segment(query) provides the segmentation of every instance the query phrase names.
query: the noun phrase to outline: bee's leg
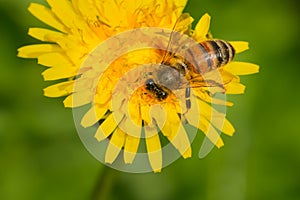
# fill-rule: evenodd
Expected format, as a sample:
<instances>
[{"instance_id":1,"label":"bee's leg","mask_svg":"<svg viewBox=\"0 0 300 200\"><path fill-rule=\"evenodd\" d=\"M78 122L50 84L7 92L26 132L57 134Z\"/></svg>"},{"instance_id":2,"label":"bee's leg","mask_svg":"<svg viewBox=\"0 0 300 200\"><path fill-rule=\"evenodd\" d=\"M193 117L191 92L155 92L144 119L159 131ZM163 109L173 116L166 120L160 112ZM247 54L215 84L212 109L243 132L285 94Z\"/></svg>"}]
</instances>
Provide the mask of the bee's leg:
<instances>
[{"instance_id":1,"label":"bee's leg","mask_svg":"<svg viewBox=\"0 0 300 200\"><path fill-rule=\"evenodd\" d=\"M186 106L187 111L185 112L189 112L188 111L191 107L190 93L191 91L190 92L191 88L189 87L187 87L185 92Z\"/></svg>"},{"instance_id":2,"label":"bee's leg","mask_svg":"<svg viewBox=\"0 0 300 200\"><path fill-rule=\"evenodd\" d=\"M208 86L213 87L218 87L225 91L225 86L221 83L217 82L213 80L205 80L205 82Z\"/></svg>"}]
</instances>

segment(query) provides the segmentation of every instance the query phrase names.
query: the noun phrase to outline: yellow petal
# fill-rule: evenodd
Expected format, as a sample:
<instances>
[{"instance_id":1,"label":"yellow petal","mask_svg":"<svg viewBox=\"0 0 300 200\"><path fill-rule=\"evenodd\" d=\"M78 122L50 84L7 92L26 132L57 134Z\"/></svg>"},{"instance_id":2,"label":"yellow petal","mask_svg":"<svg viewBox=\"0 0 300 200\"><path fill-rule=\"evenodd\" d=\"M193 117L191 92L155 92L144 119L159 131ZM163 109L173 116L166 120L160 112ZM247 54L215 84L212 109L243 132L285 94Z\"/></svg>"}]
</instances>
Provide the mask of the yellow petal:
<instances>
[{"instance_id":1,"label":"yellow petal","mask_svg":"<svg viewBox=\"0 0 300 200\"><path fill-rule=\"evenodd\" d=\"M167 137L168 139L172 144L180 153L183 157L183 158L187 158L191 157L191 148L189 139L185 130L181 123L180 122L179 129L175 132L173 132L173 134Z\"/></svg>"},{"instance_id":2,"label":"yellow petal","mask_svg":"<svg viewBox=\"0 0 300 200\"><path fill-rule=\"evenodd\" d=\"M195 29L194 33L192 37L197 41L200 42L206 39L206 35L207 35L209 30L211 17L207 14L204 14L199 21L196 26Z\"/></svg>"},{"instance_id":3,"label":"yellow petal","mask_svg":"<svg viewBox=\"0 0 300 200\"><path fill-rule=\"evenodd\" d=\"M238 82L230 82L230 83L225 85L226 94L243 94L245 90L245 86L242 84Z\"/></svg>"},{"instance_id":4,"label":"yellow petal","mask_svg":"<svg viewBox=\"0 0 300 200\"><path fill-rule=\"evenodd\" d=\"M73 93L66 98L63 102L65 107L72 108L82 106L88 104L92 101L92 95L90 91L83 91L81 92Z\"/></svg>"},{"instance_id":5,"label":"yellow petal","mask_svg":"<svg viewBox=\"0 0 300 200\"><path fill-rule=\"evenodd\" d=\"M228 101L225 101L221 99L211 98L211 99L207 101L209 103L221 105L229 106L233 106L233 103ZM204 99L205 101L208 99Z\"/></svg>"},{"instance_id":6,"label":"yellow petal","mask_svg":"<svg viewBox=\"0 0 300 200\"><path fill-rule=\"evenodd\" d=\"M184 115L188 122L188 123L197 128L200 121L200 109L196 98L191 98L191 107L188 112Z\"/></svg>"},{"instance_id":7,"label":"yellow petal","mask_svg":"<svg viewBox=\"0 0 300 200\"><path fill-rule=\"evenodd\" d=\"M187 3L187 0L171 0L171 2L166 2L165 0L161 0L163 4L167 3L167 5L171 3L174 3L175 7L176 9L177 7L177 12L180 13L182 12L185 7Z\"/></svg>"},{"instance_id":8,"label":"yellow petal","mask_svg":"<svg viewBox=\"0 0 300 200\"><path fill-rule=\"evenodd\" d=\"M72 2L73 6L76 11L77 12L85 16L90 16L88 17L96 16L96 14L95 10L97 10L96 5L97 5L97 1L93 1L77 0L72 0Z\"/></svg>"},{"instance_id":9,"label":"yellow petal","mask_svg":"<svg viewBox=\"0 0 300 200\"><path fill-rule=\"evenodd\" d=\"M54 52L62 52L62 50L58 45L52 44L37 44L35 45L30 45L22 47L18 49L18 55L19 57L28 58L37 58L44 54L46 54Z\"/></svg>"},{"instance_id":10,"label":"yellow petal","mask_svg":"<svg viewBox=\"0 0 300 200\"><path fill-rule=\"evenodd\" d=\"M51 7L52 12L54 13L65 26L69 28L72 33L72 35L76 37L77 35L77 39L82 41L86 43L87 44L94 44L100 41L95 41L96 38L93 31L90 29L87 23L90 19L86 20L81 16L76 14L71 2L68 0L59 0L61 1L53 0L47 0ZM85 1L85 4L90 5L90 1ZM90 10L86 12L90 12L92 10Z\"/></svg>"},{"instance_id":11,"label":"yellow petal","mask_svg":"<svg viewBox=\"0 0 300 200\"><path fill-rule=\"evenodd\" d=\"M204 91L200 89L197 88L192 90L194 95L207 102L213 104L215 104L227 106L233 106L233 103L231 102L226 101L222 99L218 99L211 96L204 90ZM193 96L190 97L193 98Z\"/></svg>"},{"instance_id":12,"label":"yellow petal","mask_svg":"<svg viewBox=\"0 0 300 200\"><path fill-rule=\"evenodd\" d=\"M111 27L115 27L119 25L122 18L126 13L122 12L122 11L118 2L116 1L103 1L101 4L99 3L96 4L98 10L102 11L101 19L102 22L103 20L102 18L104 18L105 22L111 26ZM78 0L78 7L82 14L84 13L88 13L88 12L90 9L90 5L85 2L87 1L83 0ZM118 13L118 15L111 15L111 13ZM104 16L109 16L109 18L107 17Z\"/></svg>"},{"instance_id":13,"label":"yellow petal","mask_svg":"<svg viewBox=\"0 0 300 200\"><path fill-rule=\"evenodd\" d=\"M163 107L166 112L167 116L167 118L165 122L165 125L164 123L162 128L160 123L158 123L158 125L164 135L168 137L169 136L171 137L174 133L175 135L177 131L179 128L179 124L180 126L181 122L178 116L176 111L176 107L173 106L168 104L165 104Z\"/></svg>"},{"instance_id":14,"label":"yellow petal","mask_svg":"<svg viewBox=\"0 0 300 200\"><path fill-rule=\"evenodd\" d=\"M107 111L107 107L105 106L100 106L96 105L91 108L90 109L84 116L81 121L81 124L84 128L89 127L93 125L99 121L106 113Z\"/></svg>"},{"instance_id":15,"label":"yellow petal","mask_svg":"<svg viewBox=\"0 0 300 200\"><path fill-rule=\"evenodd\" d=\"M213 126L225 134L232 136L235 131L234 127L231 124L226 118L226 115L224 114L213 114L211 118L207 118L205 117Z\"/></svg>"},{"instance_id":16,"label":"yellow petal","mask_svg":"<svg viewBox=\"0 0 300 200\"><path fill-rule=\"evenodd\" d=\"M106 75L102 75L101 79L99 81L98 88L97 90L102 92L97 92L95 96L95 103L98 104L104 104L111 100L112 95L112 91L108 87L108 82L110 81L108 76ZM119 101L118 98L117 100Z\"/></svg>"},{"instance_id":17,"label":"yellow petal","mask_svg":"<svg viewBox=\"0 0 300 200\"><path fill-rule=\"evenodd\" d=\"M150 108L147 104L146 106L141 106L141 112L142 118L144 121L146 126L147 125L151 125L152 123L152 119L150 115Z\"/></svg>"},{"instance_id":18,"label":"yellow petal","mask_svg":"<svg viewBox=\"0 0 300 200\"><path fill-rule=\"evenodd\" d=\"M177 20L177 23L175 29L177 31L181 33L189 34L191 30L191 25L194 20L188 13L186 13L182 14Z\"/></svg>"},{"instance_id":19,"label":"yellow petal","mask_svg":"<svg viewBox=\"0 0 300 200\"><path fill-rule=\"evenodd\" d=\"M113 134L111 138L108 146L106 151L105 158L105 162L110 164L113 163L119 154L125 142L126 135L125 134L121 129L117 128Z\"/></svg>"},{"instance_id":20,"label":"yellow petal","mask_svg":"<svg viewBox=\"0 0 300 200\"><path fill-rule=\"evenodd\" d=\"M197 102L199 106L200 110L200 114L204 116L208 119L210 119L214 117L219 117L219 116L223 117L225 115L222 113L220 113L209 104L199 99L197 99Z\"/></svg>"},{"instance_id":21,"label":"yellow petal","mask_svg":"<svg viewBox=\"0 0 300 200\"><path fill-rule=\"evenodd\" d=\"M186 26L187 27L192 24L194 20L193 17L191 17L188 13L184 13L183 15L182 13L182 16L186 15L186 16L180 23L181 26Z\"/></svg>"},{"instance_id":22,"label":"yellow petal","mask_svg":"<svg viewBox=\"0 0 300 200\"><path fill-rule=\"evenodd\" d=\"M80 37L69 34L68 37L64 37L63 39L60 39L56 42L61 46L63 50L64 49L66 54L68 55L69 53L69 51L77 51L82 53L83 55L84 53L86 54L90 52L94 46L93 44L92 47L86 45L89 45L87 44L82 44ZM81 37L83 37L82 35ZM79 47L81 48L78 48Z\"/></svg>"},{"instance_id":23,"label":"yellow petal","mask_svg":"<svg viewBox=\"0 0 300 200\"><path fill-rule=\"evenodd\" d=\"M167 115L165 109L160 105L162 104L155 104L157 105L153 105L150 110L150 115L154 118L156 123L157 123L158 127L163 128L165 123L167 119Z\"/></svg>"},{"instance_id":24,"label":"yellow petal","mask_svg":"<svg viewBox=\"0 0 300 200\"><path fill-rule=\"evenodd\" d=\"M243 62L237 62L233 61L226 65L224 67L225 70L235 75L245 75L257 73L259 72L259 66L251 63Z\"/></svg>"},{"instance_id":25,"label":"yellow petal","mask_svg":"<svg viewBox=\"0 0 300 200\"><path fill-rule=\"evenodd\" d=\"M95 103L100 104L104 104L108 102L110 99L111 101L112 92L110 90L106 89L99 89L97 90L102 92L101 93L97 92L95 96ZM103 84L103 81L102 83L100 79L99 84L99 86L102 87L102 86L106 86L107 85Z\"/></svg>"},{"instance_id":26,"label":"yellow petal","mask_svg":"<svg viewBox=\"0 0 300 200\"><path fill-rule=\"evenodd\" d=\"M229 136L232 136L234 134L235 130L232 124L226 119L225 119L222 130L221 131L225 134Z\"/></svg>"},{"instance_id":27,"label":"yellow petal","mask_svg":"<svg viewBox=\"0 0 300 200\"><path fill-rule=\"evenodd\" d=\"M46 42L56 42L61 39L64 38L65 35L63 33L46 29L42 28L30 28L28 34L34 38L35 38L41 41Z\"/></svg>"},{"instance_id":28,"label":"yellow petal","mask_svg":"<svg viewBox=\"0 0 300 200\"><path fill-rule=\"evenodd\" d=\"M75 20L76 20L76 16L72 7L72 5L70 1L68 0L47 0L48 3L51 7L52 12L55 13L55 14L64 24L65 25L70 28L73 28Z\"/></svg>"},{"instance_id":29,"label":"yellow petal","mask_svg":"<svg viewBox=\"0 0 300 200\"><path fill-rule=\"evenodd\" d=\"M156 127L152 127L147 126L145 129L146 143L148 155L150 163L151 166L154 172L160 172L162 167L162 155L160 139Z\"/></svg>"},{"instance_id":30,"label":"yellow petal","mask_svg":"<svg viewBox=\"0 0 300 200\"><path fill-rule=\"evenodd\" d=\"M136 125L140 125L142 121L141 110L141 108L139 102L135 99L137 98L132 97L129 102L129 104L128 109L130 118Z\"/></svg>"},{"instance_id":31,"label":"yellow petal","mask_svg":"<svg viewBox=\"0 0 300 200\"><path fill-rule=\"evenodd\" d=\"M191 98L191 108L185 116L189 124L199 129L219 148L224 145L224 144L220 136L216 130L215 130L207 119L208 117L209 119L212 114L212 109L209 105L202 101L195 98ZM205 113L206 117L203 115ZM200 116L200 112L201 110L201 114Z\"/></svg>"},{"instance_id":32,"label":"yellow petal","mask_svg":"<svg viewBox=\"0 0 300 200\"><path fill-rule=\"evenodd\" d=\"M235 53L240 53L249 49L249 44L248 42L240 41L230 41L229 43L234 47L235 51Z\"/></svg>"},{"instance_id":33,"label":"yellow petal","mask_svg":"<svg viewBox=\"0 0 300 200\"><path fill-rule=\"evenodd\" d=\"M124 118L124 114L123 116L118 117L117 119L123 119L123 118L125 119L121 121L121 123L119 125L120 128L127 134L133 137L135 137L139 138L141 133L142 120L140 120L139 124L134 123L131 119L127 117ZM113 114L115 113L114 111Z\"/></svg>"},{"instance_id":34,"label":"yellow petal","mask_svg":"<svg viewBox=\"0 0 300 200\"><path fill-rule=\"evenodd\" d=\"M224 144L224 143L218 132L210 123L209 121L204 118L206 117L200 117L200 122L198 126L198 127L206 136L216 147L220 148L225 145Z\"/></svg>"},{"instance_id":35,"label":"yellow petal","mask_svg":"<svg viewBox=\"0 0 300 200\"><path fill-rule=\"evenodd\" d=\"M28 9L34 16L43 22L60 31L66 33L68 32L68 30L57 18L52 12L51 10L42 5L34 3L31 3Z\"/></svg>"},{"instance_id":36,"label":"yellow petal","mask_svg":"<svg viewBox=\"0 0 300 200\"><path fill-rule=\"evenodd\" d=\"M64 65L62 64L69 65L73 65L71 61L69 59L65 54L56 52L51 52L53 53L47 53L42 55L38 57L38 63L42 65L52 67L50 66L60 65Z\"/></svg>"},{"instance_id":37,"label":"yellow petal","mask_svg":"<svg viewBox=\"0 0 300 200\"><path fill-rule=\"evenodd\" d=\"M178 116L175 106L173 106L169 104L164 104L166 105L162 105L167 113L167 119L163 127L159 127L164 135L165 135L172 144L180 153L184 158L187 158L191 156L190 142L186 132L184 128L181 123L181 121ZM160 126L160 124L157 125Z\"/></svg>"},{"instance_id":38,"label":"yellow petal","mask_svg":"<svg viewBox=\"0 0 300 200\"><path fill-rule=\"evenodd\" d=\"M133 137L129 135L128 134L125 141L124 154L124 162L127 164L131 164L133 161L136 155L140 141L140 137Z\"/></svg>"},{"instance_id":39,"label":"yellow petal","mask_svg":"<svg viewBox=\"0 0 300 200\"><path fill-rule=\"evenodd\" d=\"M77 75L77 68L74 66L67 66L63 65L61 66L55 66L51 68L49 68L42 73L44 80L48 81L51 80L55 80L67 78L73 77Z\"/></svg>"},{"instance_id":40,"label":"yellow petal","mask_svg":"<svg viewBox=\"0 0 300 200\"><path fill-rule=\"evenodd\" d=\"M99 142L107 138L116 128L119 122L115 121L113 115L109 115L105 120L99 127L95 135L95 137Z\"/></svg>"},{"instance_id":41,"label":"yellow petal","mask_svg":"<svg viewBox=\"0 0 300 200\"><path fill-rule=\"evenodd\" d=\"M59 84L52 85L44 89L44 95L48 97L60 97L65 96L71 93L72 93L74 85L74 81L66 81L68 82L57 83Z\"/></svg>"},{"instance_id":42,"label":"yellow petal","mask_svg":"<svg viewBox=\"0 0 300 200\"><path fill-rule=\"evenodd\" d=\"M70 60L72 60L73 64L74 62L79 69L80 66L83 70L83 67L81 65L86 59L88 57L87 52L88 52L90 51L82 48L75 48L77 49L72 48L70 49L64 49L66 54Z\"/></svg>"},{"instance_id":43,"label":"yellow petal","mask_svg":"<svg viewBox=\"0 0 300 200\"><path fill-rule=\"evenodd\" d=\"M85 18L87 18L90 25L95 26L95 28L99 28L103 25L109 27L108 20L102 16L103 13L101 5L105 8L107 8L107 6L103 6L104 3L105 5L107 1L100 4L95 1L88 1L88 2L85 0L72 0L73 6L77 13L79 13Z\"/></svg>"},{"instance_id":44,"label":"yellow petal","mask_svg":"<svg viewBox=\"0 0 300 200\"><path fill-rule=\"evenodd\" d=\"M220 130L224 133L230 136L232 136L235 131L235 129L234 128L226 118L226 115L223 113L218 112L215 108L208 104L200 100L198 100L198 104L200 108L201 112L201 118L202 116L204 117L215 127Z\"/></svg>"},{"instance_id":45,"label":"yellow petal","mask_svg":"<svg viewBox=\"0 0 300 200\"><path fill-rule=\"evenodd\" d=\"M93 93L95 93L95 86L96 88L97 81L96 81L92 79L84 78L84 75L80 76L82 77L76 79L75 85L74 92L80 92L89 90L90 91ZM79 75L81 75L81 73L76 74Z\"/></svg>"}]
</instances>

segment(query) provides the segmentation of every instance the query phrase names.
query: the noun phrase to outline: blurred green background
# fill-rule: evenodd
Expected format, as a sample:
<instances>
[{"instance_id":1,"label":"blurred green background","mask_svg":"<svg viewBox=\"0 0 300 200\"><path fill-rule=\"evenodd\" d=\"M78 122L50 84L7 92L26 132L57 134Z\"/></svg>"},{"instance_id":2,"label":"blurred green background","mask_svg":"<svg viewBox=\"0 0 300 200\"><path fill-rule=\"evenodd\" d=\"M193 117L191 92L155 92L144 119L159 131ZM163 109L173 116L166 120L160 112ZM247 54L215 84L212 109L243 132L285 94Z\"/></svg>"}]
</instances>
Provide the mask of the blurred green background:
<instances>
[{"instance_id":1,"label":"blurred green background","mask_svg":"<svg viewBox=\"0 0 300 200\"><path fill-rule=\"evenodd\" d=\"M108 169L91 156L81 142L75 130L71 110L64 108L61 99L50 99L43 96L42 89L50 84L43 81L40 74L45 68L37 65L35 60L24 60L16 57L18 47L37 42L26 35L28 28L34 26L45 26L29 14L27 10L30 0L14 0L8 1L0 0L0 34L1 44L0 53L1 57L0 78L0 199L6 200L15 199L91 199L95 192L96 184L103 184L102 199L113 200L121 199L136 200L166 200L170 199L209 200L223 200L274 199L295 200L300 199L300 133L299 128L300 116L299 67L300 42L299 13L299 0L263 0L226 1L216 0L190 0L186 9L197 20L207 11L212 17L211 29L215 37L230 40L245 40L250 42L250 50L240 55L236 59L252 62L260 65L261 69L259 75L243 76L241 81L247 85L246 94L228 97L235 102L234 107L228 109L228 116L236 128L234 137L224 137L225 147L219 150L214 150L206 157L200 160L197 156L201 141L195 140L193 146L194 153L191 159L180 159L158 174L127 174ZM35 2L45 2L42 0L35 0ZM97 180L102 176L102 182Z\"/></svg>"}]
</instances>

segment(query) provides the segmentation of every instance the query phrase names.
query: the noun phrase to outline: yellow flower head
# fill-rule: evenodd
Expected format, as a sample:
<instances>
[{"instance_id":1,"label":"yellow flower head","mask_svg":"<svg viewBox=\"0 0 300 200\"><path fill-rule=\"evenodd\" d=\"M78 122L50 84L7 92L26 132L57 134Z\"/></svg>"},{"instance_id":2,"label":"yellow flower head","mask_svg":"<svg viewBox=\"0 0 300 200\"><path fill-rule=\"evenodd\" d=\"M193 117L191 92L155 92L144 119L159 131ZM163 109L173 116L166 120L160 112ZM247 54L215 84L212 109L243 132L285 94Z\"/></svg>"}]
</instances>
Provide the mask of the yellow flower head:
<instances>
[{"instance_id":1,"label":"yellow flower head","mask_svg":"<svg viewBox=\"0 0 300 200\"><path fill-rule=\"evenodd\" d=\"M34 16L56 30L52 30L41 28L29 28L29 35L44 43L20 47L18 56L25 58L37 58L39 64L49 67L42 74L46 81L61 80L61 82L50 86L44 89L45 96L52 97L59 97L66 96L64 103L65 107L77 108L86 105L90 106L81 118L80 123L83 128L95 130L94 138L90 138L86 145L101 146L100 150L93 147L91 151L100 160L115 167L121 166L117 155L122 156L125 163L136 167L129 169L127 164L121 170L140 172L152 170L157 172L179 156L170 156L170 144L185 158L191 157L191 150L190 143L195 135L190 133L201 130L213 144L219 148L224 145L220 136L221 132L231 136L234 132L234 128L225 117L225 108L234 104L226 101L225 94L239 94L244 92L245 86L240 83L239 75L244 75L258 72L258 66L250 63L232 61L227 64L209 69L198 63L204 61L221 62L222 54L229 55L228 48L221 52L216 52L209 58L205 58L205 53L185 53L201 44L205 51L205 44L211 44L211 49L217 42L206 43L213 40L209 33L210 17L207 13L200 19L194 30L190 29L193 18L186 13L182 13L187 1L179 0L141 0L133 1L127 0L103 1L69 0L46 0L51 8L32 3L28 9ZM248 49L248 42L227 42L233 48L236 54ZM211 149L210 143L204 142L199 156L205 156ZM202 73L196 71L192 60L199 64L198 68ZM80 137L89 137L90 135L86 133ZM165 137L170 143L164 144ZM149 164L143 157L148 156ZM172 82L175 76L178 81ZM168 79L161 84L163 78ZM213 106L221 106L221 110ZM172 84L168 85L170 79Z\"/></svg>"}]
</instances>

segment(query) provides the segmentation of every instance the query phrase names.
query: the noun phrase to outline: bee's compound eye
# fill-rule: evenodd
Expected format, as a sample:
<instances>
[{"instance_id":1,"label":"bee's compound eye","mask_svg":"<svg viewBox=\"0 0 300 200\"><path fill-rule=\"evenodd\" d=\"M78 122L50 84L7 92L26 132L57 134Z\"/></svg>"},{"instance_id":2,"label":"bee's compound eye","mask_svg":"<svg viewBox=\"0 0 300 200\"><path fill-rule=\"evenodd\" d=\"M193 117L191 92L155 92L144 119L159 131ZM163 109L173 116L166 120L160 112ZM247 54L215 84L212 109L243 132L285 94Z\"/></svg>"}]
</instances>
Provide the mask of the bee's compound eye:
<instances>
[{"instance_id":1,"label":"bee's compound eye","mask_svg":"<svg viewBox=\"0 0 300 200\"><path fill-rule=\"evenodd\" d=\"M145 84L148 85L154 85L155 84L153 79L149 79L147 80L146 80Z\"/></svg>"}]
</instances>

